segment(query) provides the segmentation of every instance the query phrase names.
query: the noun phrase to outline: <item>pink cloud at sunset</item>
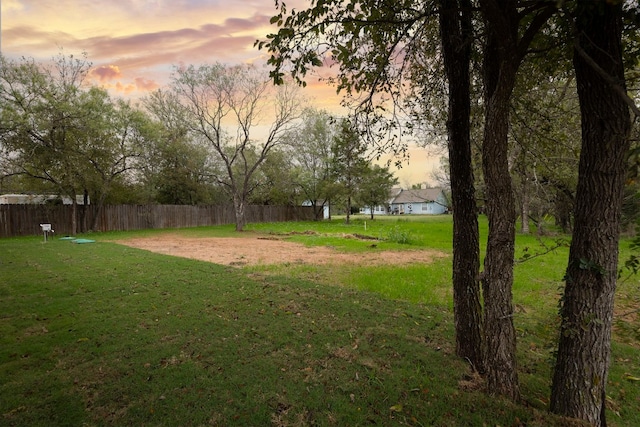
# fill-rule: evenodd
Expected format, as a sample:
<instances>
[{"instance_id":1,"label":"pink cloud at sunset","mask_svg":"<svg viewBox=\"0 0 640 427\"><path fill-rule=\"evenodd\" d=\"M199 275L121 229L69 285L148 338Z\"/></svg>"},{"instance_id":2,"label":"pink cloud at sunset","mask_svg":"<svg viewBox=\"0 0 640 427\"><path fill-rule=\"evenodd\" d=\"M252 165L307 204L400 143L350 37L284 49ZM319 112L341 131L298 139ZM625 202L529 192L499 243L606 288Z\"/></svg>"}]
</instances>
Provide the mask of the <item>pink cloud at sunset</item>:
<instances>
[{"instance_id":1,"label":"pink cloud at sunset","mask_svg":"<svg viewBox=\"0 0 640 427\"><path fill-rule=\"evenodd\" d=\"M148 92L153 91L159 88L160 87L156 82L140 77L139 77L134 80L137 88L139 90Z\"/></svg>"},{"instance_id":2,"label":"pink cloud at sunset","mask_svg":"<svg viewBox=\"0 0 640 427\"><path fill-rule=\"evenodd\" d=\"M193 0L113 0L108 2L75 0L2 0L1 5L1 53L9 58L30 57L43 61L49 60L62 50L66 54L78 54L85 52L93 64L92 79L110 88L128 88L126 93L139 96L166 83L173 67L178 64L197 64L216 62L231 64L260 61L262 56L253 48L254 41L269 32L269 18L276 12L272 1L238 1L231 5L226 2Z\"/></svg>"},{"instance_id":3,"label":"pink cloud at sunset","mask_svg":"<svg viewBox=\"0 0 640 427\"><path fill-rule=\"evenodd\" d=\"M88 77L93 77L102 82L109 81L118 78L122 75L118 66L112 65L103 65L105 66L93 67Z\"/></svg>"},{"instance_id":4,"label":"pink cloud at sunset","mask_svg":"<svg viewBox=\"0 0 640 427\"><path fill-rule=\"evenodd\" d=\"M215 0L1 0L0 47L2 55L12 59L31 57L38 61L47 61L60 53L78 55L84 52L93 66L89 78L90 82L104 87L116 96L136 99L167 84L175 67L186 64L197 65L218 62L230 65L245 63L263 67L268 54L255 48L253 43L277 29L269 25L269 19L277 12L273 0L237 0L233 2ZM317 107L341 114L340 97L335 94L335 89L310 77L304 95ZM291 0L286 2L289 10L303 8L309 3L305 0ZM417 183L425 178L413 179Z\"/></svg>"},{"instance_id":5,"label":"pink cloud at sunset","mask_svg":"<svg viewBox=\"0 0 640 427\"><path fill-rule=\"evenodd\" d=\"M264 66L267 54L254 48L254 41L275 30L268 22L276 10L272 0L240 0L233 3L209 0L113 0L109 2L78 0L2 0L1 42L2 54L10 58L31 57L40 61L48 61L59 53L79 55L84 52L93 66L89 78L91 83L101 85L116 95L137 98L168 83L173 70L177 65L220 62L228 64L249 63L259 67ZM319 107L332 111L339 109L339 99L334 89L311 79L306 90L309 99L318 100ZM306 4L305 0L297 0L292 3Z\"/></svg>"}]
</instances>

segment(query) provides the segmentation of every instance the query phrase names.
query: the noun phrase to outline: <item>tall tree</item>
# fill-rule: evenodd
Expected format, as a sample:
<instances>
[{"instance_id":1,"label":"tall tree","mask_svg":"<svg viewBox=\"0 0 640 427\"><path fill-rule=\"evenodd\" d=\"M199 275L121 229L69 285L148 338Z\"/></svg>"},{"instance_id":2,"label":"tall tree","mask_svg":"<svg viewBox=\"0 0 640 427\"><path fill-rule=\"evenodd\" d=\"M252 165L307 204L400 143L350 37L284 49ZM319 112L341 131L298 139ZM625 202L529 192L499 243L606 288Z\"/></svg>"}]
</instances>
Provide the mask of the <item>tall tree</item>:
<instances>
[{"instance_id":1,"label":"tall tree","mask_svg":"<svg viewBox=\"0 0 640 427\"><path fill-rule=\"evenodd\" d=\"M610 344L618 261L618 250L622 199L631 124L629 108L627 101L621 43L622 19L622 2L578 0L575 12L576 36L573 59L580 105L582 129L582 148L580 157L578 186L576 191L575 224L565 279L565 288L560 311L562 322L551 396L551 411L586 420L595 425L605 426L606 387L610 357Z\"/></svg>"},{"instance_id":2,"label":"tall tree","mask_svg":"<svg viewBox=\"0 0 640 427\"><path fill-rule=\"evenodd\" d=\"M143 113L135 110L126 102L113 100L104 89L85 86L84 79L91 64L83 57L65 56L61 54L49 65L39 64L30 58L12 62L1 57L0 90L3 107L0 112L0 137L7 161L12 164L12 173L21 174L35 180L47 183L49 190L70 198L74 204L70 220L72 232L94 228L97 216L115 181L131 168L144 138L146 118ZM98 212L91 223L87 224L82 210L81 223L77 224L77 197L84 194L85 204L89 202L96 204Z\"/></svg>"},{"instance_id":3,"label":"tall tree","mask_svg":"<svg viewBox=\"0 0 640 427\"><path fill-rule=\"evenodd\" d=\"M478 220L471 150L471 119L470 64L473 39L472 14L471 2L467 0L441 0L439 17L443 59L448 85L448 113L447 126L449 161L449 172L451 188L454 229L453 236L453 270L452 275L454 298L454 315L456 334L456 355L466 359L479 371L484 371L482 324L482 314L479 275L480 257Z\"/></svg>"},{"instance_id":4,"label":"tall tree","mask_svg":"<svg viewBox=\"0 0 640 427\"><path fill-rule=\"evenodd\" d=\"M491 392L507 396L515 400L519 398L516 355L516 338L513 316L512 292L515 239L515 204L509 168L508 155L509 106L519 68L535 36L556 10L554 2L536 2L529 7L520 6L516 0L479 0L486 32L483 56L483 73L485 116L482 153L487 215L489 223L489 230L482 282L485 305L484 329L486 378L488 387Z\"/></svg>"},{"instance_id":5,"label":"tall tree","mask_svg":"<svg viewBox=\"0 0 640 427\"><path fill-rule=\"evenodd\" d=\"M324 207L329 201L332 195L331 188L333 188L331 178L331 148L336 130L336 126L333 119L326 111L311 109L305 109L302 115L302 123L286 135L287 145L286 150L288 151L293 164L293 179L296 185L304 196L305 200L310 202L314 208L316 221L322 219Z\"/></svg>"},{"instance_id":6,"label":"tall tree","mask_svg":"<svg viewBox=\"0 0 640 427\"><path fill-rule=\"evenodd\" d=\"M100 207L115 180L132 166L131 158L136 156L138 143L143 139L142 132L144 117L124 102L114 102L104 89L84 86L84 79L91 64L83 57L65 56L61 54L51 64L39 64L30 58L13 62L1 57L0 76L0 96L3 102L0 111L0 139L7 158L12 164L12 173L18 173L47 183L57 194L67 196L72 200L73 206L70 220L72 233L78 231L77 216L77 194L90 195Z\"/></svg>"},{"instance_id":7,"label":"tall tree","mask_svg":"<svg viewBox=\"0 0 640 427\"><path fill-rule=\"evenodd\" d=\"M273 148L283 143L283 135L293 124L298 117L301 109L301 100L295 87L290 85L283 85L274 90L269 81L256 69L245 66L228 67L220 64L196 66L191 66L177 69L173 79L172 87L187 115L191 132L207 140L221 163L222 169L215 177L216 181L226 189L233 201L237 231L242 231L246 222L245 211L248 198L255 188L256 181L252 179ZM259 125L269 126L264 136L255 137ZM266 125L264 120L270 120L271 125Z\"/></svg>"},{"instance_id":8,"label":"tall tree","mask_svg":"<svg viewBox=\"0 0 640 427\"><path fill-rule=\"evenodd\" d=\"M81 85L91 65L83 58L67 57L61 54L50 65L38 64L32 59L25 58L21 61L13 61L3 58L0 68L0 90L3 103L1 123L3 147L13 164L13 170L36 180L46 181L57 194L70 197L73 202L73 208L70 220L73 235L77 230L77 209L76 196L82 192L78 178L84 165L77 156L79 128L86 113L80 106Z\"/></svg>"},{"instance_id":9,"label":"tall tree","mask_svg":"<svg viewBox=\"0 0 640 427\"><path fill-rule=\"evenodd\" d=\"M360 183L368 169L368 162L365 156L366 152L366 146L363 142L358 131L348 119L341 119L339 126L339 130L334 137L334 141L332 147L332 175L335 181L339 183L346 201L346 217L345 222L349 225L353 199L357 194Z\"/></svg>"},{"instance_id":10,"label":"tall tree","mask_svg":"<svg viewBox=\"0 0 640 427\"><path fill-rule=\"evenodd\" d=\"M91 196L91 203L96 205L91 222L88 226L88 230L94 230L102 208L116 181L133 169L142 151L142 147L150 142L151 136L148 125L149 119L147 115L141 111L134 109L127 101L111 99L104 89L94 88L85 93L86 100L83 104L83 109L87 112L87 116L82 125L78 130L79 134L78 139L80 143L77 154L82 164L90 165L89 169L79 179L84 190L85 196Z\"/></svg>"}]
</instances>

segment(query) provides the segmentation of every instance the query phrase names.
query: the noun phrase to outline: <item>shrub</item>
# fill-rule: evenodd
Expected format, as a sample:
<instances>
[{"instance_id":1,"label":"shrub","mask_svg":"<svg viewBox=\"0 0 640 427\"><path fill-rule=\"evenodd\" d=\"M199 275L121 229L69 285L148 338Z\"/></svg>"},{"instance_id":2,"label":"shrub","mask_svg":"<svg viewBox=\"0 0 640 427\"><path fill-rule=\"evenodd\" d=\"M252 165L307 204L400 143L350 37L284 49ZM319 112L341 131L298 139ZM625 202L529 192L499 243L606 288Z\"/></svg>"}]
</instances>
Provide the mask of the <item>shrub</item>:
<instances>
[{"instance_id":1,"label":"shrub","mask_svg":"<svg viewBox=\"0 0 640 427\"><path fill-rule=\"evenodd\" d=\"M394 226L389 232L386 239L388 241L397 243L402 244L411 244L411 236L409 231L401 229L399 226Z\"/></svg>"}]
</instances>

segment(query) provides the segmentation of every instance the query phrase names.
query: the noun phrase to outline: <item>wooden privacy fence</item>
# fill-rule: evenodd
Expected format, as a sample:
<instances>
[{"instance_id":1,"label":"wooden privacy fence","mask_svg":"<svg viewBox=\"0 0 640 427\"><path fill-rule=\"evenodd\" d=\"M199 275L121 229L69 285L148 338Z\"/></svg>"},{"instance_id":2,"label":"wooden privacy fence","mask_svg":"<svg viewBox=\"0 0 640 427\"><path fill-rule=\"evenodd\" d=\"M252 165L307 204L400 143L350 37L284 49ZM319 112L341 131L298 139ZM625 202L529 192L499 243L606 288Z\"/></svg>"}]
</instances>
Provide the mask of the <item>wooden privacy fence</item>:
<instances>
[{"instance_id":1,"label":"wooden privacy fence","mask_svg":"<svg viewBox=\"0 0 640 427\"><path fill-rule=\"evenodd\" d=\"M77 206L77 224L78 232L87 231L91 225L94 217L98 215L94 231L121 231L147 229L176 228L231 224L236 223L233 206L195 206L173 205L113 205L105 206L97 213L97 206ZM43 205L24 204L20 205L0 205L0 237L9 237L42 234L41 223L49 223L57 235L69 235L72 229L72 205ZM246 223L263 222L277 222L315 219L313 207L249 205L246 209Z\"/></svg>"}]
</instances>

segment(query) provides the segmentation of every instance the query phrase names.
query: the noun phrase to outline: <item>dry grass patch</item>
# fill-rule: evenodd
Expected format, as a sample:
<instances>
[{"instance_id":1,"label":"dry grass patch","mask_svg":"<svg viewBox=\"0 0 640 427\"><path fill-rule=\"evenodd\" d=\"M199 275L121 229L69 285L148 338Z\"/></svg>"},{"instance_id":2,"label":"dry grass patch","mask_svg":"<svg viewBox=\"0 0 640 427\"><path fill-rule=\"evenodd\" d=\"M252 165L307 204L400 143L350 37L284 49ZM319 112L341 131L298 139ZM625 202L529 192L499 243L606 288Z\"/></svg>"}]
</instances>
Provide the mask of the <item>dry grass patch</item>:
<instances>
[{"instance_id":1,"label":"dry grass patch","mask_svg":"<svg viewBox=\"0 0 640 427\"><path fill-rule=\"evenodd\" d=\"M323 265L342 264L365 265L405 265L415 263L428 263L448 255L432 249L396 251L385 251L372 247L366 252L349 253L341 252L334 248L326 246L309 246L279 239L272 236L266 237L253 235L248 237L215 237L199 238L185 237L175 234L164 234L160 236L144 237L117 241L119 244L163 254L211 262L218 264L239 267L261 265L286 264L302 264Z\"/></svg>"}]
</instances>

